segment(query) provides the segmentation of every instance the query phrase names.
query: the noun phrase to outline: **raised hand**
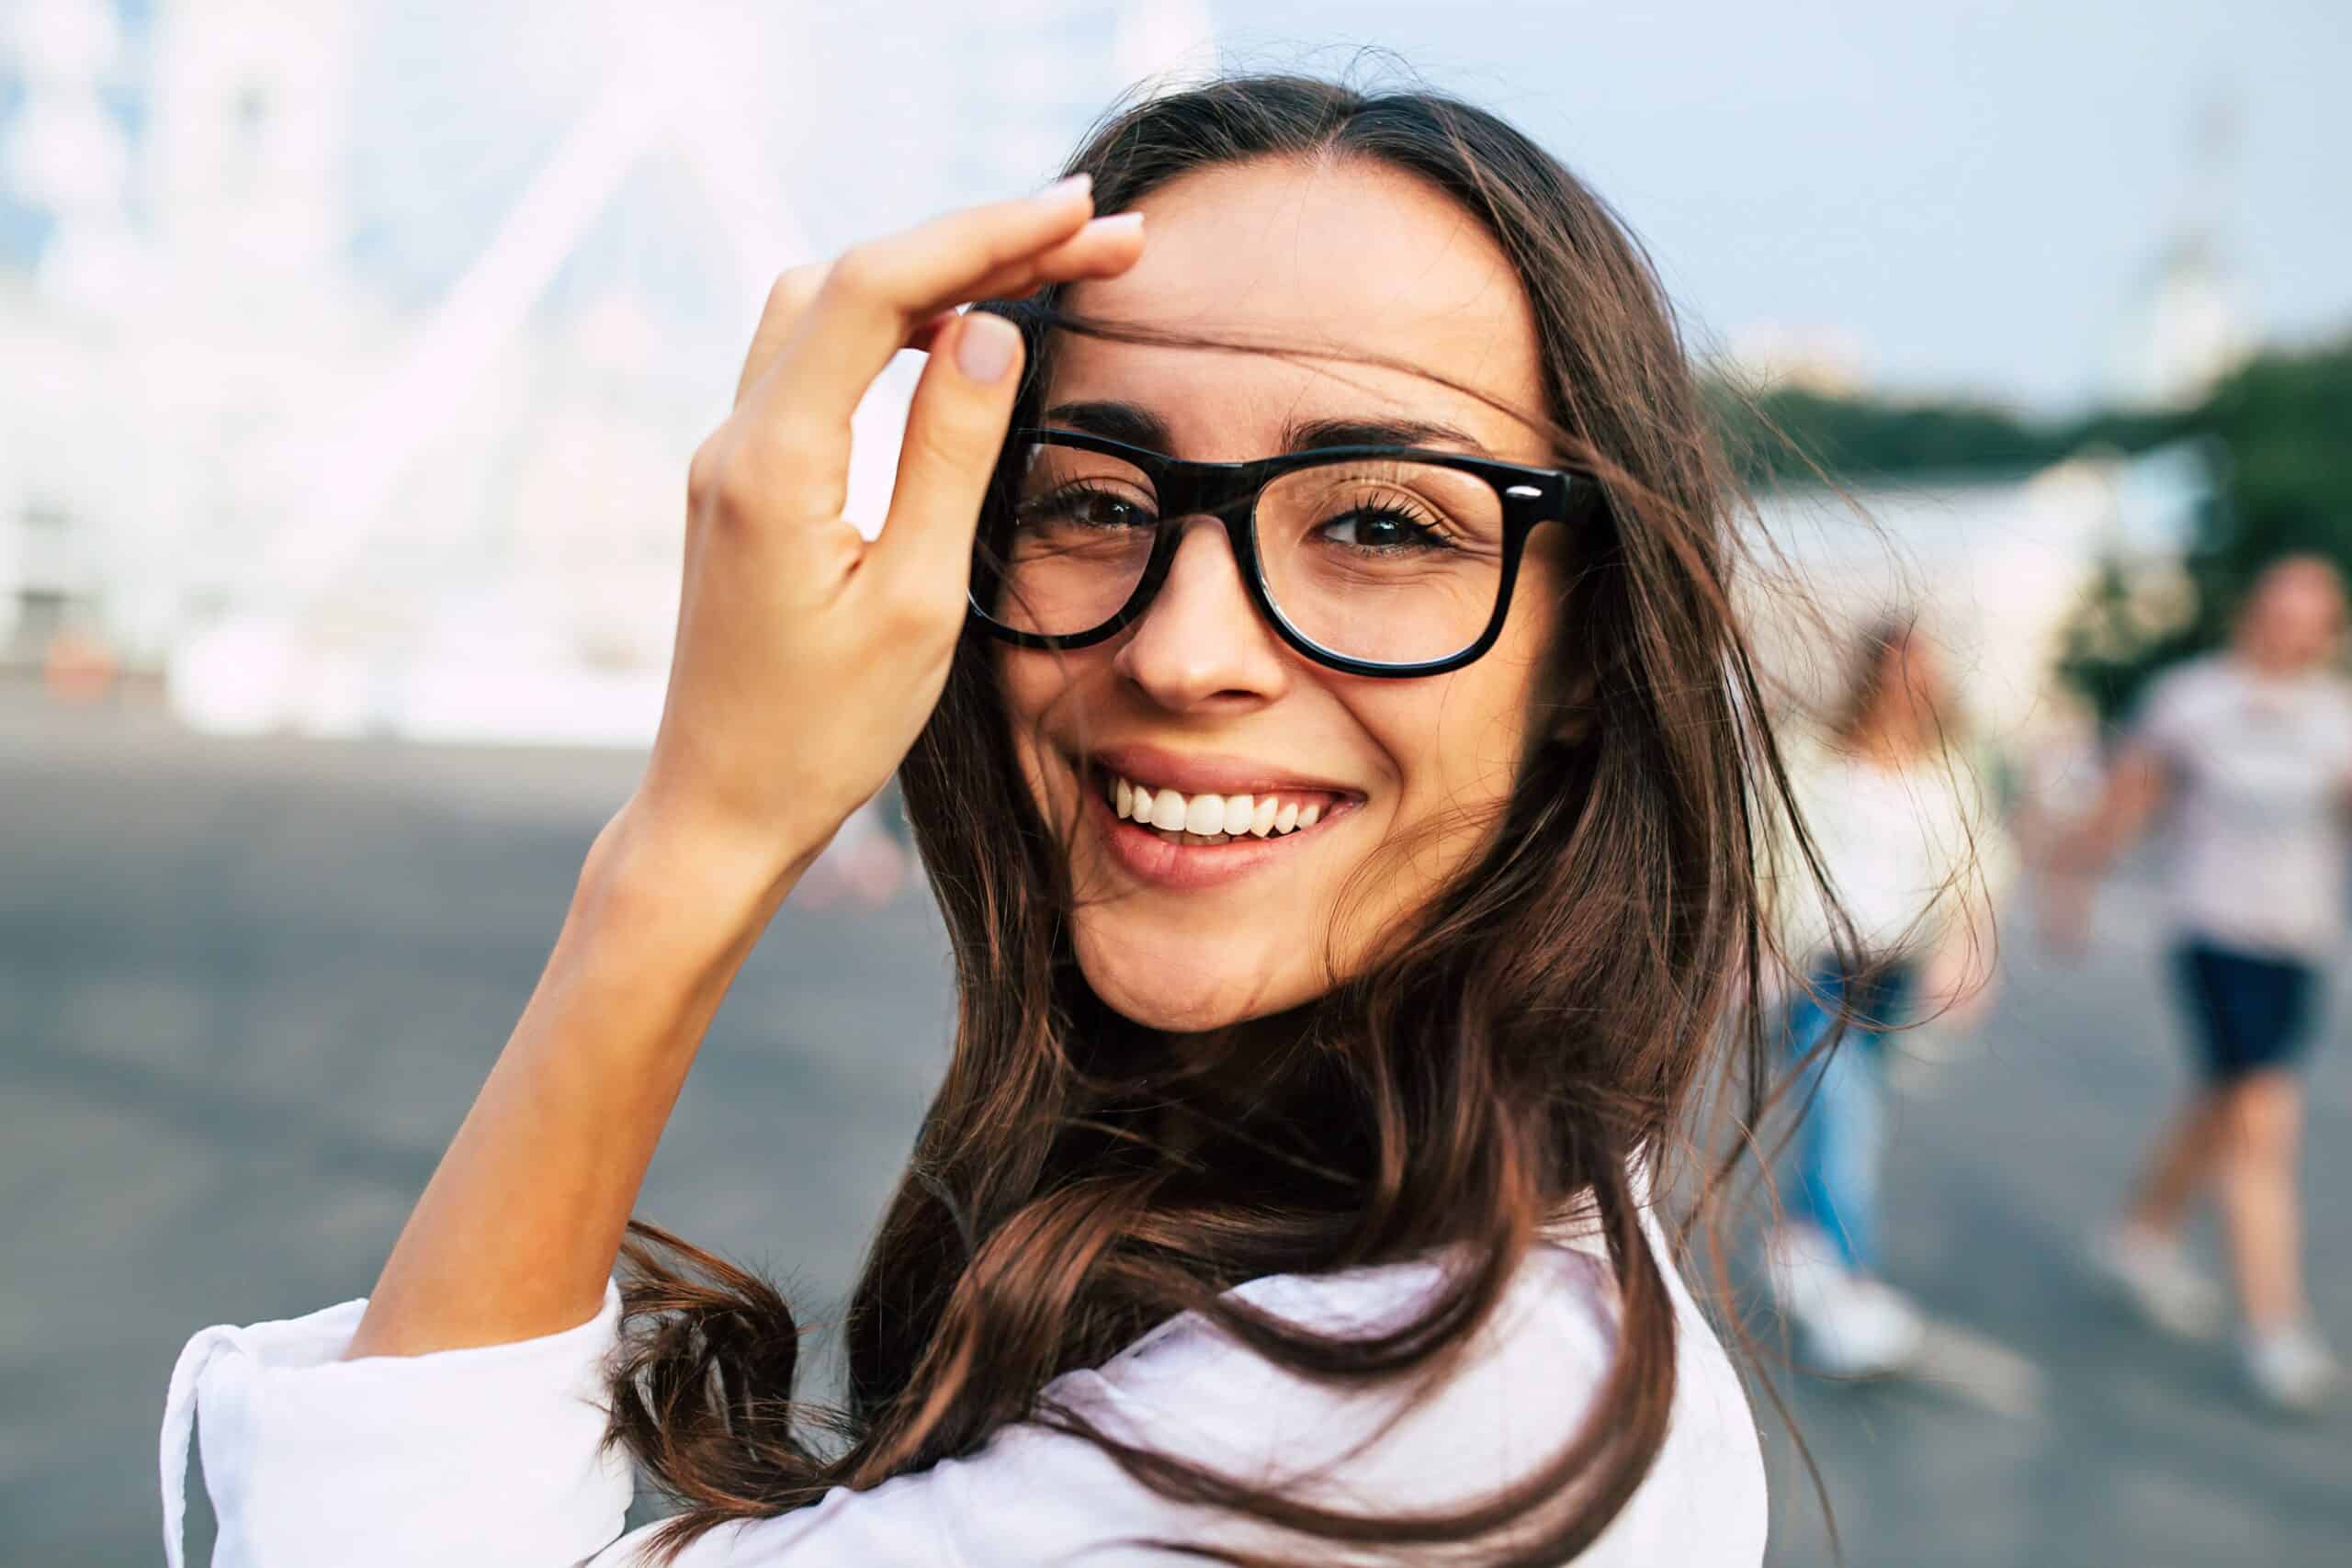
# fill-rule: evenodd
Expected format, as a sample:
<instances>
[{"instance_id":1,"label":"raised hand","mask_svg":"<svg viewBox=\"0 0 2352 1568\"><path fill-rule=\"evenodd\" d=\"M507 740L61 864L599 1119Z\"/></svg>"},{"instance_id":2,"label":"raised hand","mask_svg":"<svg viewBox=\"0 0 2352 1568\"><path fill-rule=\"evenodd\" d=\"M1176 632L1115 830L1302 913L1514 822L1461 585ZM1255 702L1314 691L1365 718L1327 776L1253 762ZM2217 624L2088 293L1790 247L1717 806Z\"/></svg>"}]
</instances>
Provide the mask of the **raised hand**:
<instances>
[{"instance_id":1,"label":"raised hand","mask_svg":"<svg viewBox=\"0 0 2352 1568\"><path fill-rule=\"evenodd\" d=\"M962 617L977 513L1003 441L1019 378L1020 334L1001 318L956 313L958 304L1124 271L1140 253L1139 218L1092 219L1089 190L1070 182L1033 197L955 214L780 279L752 340L732 414L694 457L678 639L662 728L641 785L594 845L539 986L393 1250L347 1355L406 1354L521 1338L581 1323L595 1310L651 1156L709 1021L770 911L852 811L881 786L922 726L943 686ZM892 354L909 345L932 353L913 399L893 502L878 538L869 545L843 517L854 408Z\"/></svg>"},{"instance_id":2,"label":"raised hand","mask_svg":"<svg viewBox=\"0 0 2352 1568\"><path fill-rule=\"evenodd\" d=\"M786 877L817 853L849 813L881 786L908 750L941 692L962 618L975 519L1007 427L1019 378L1020 333L1006 321L954 310L974 299L1018 297L1048 283L1117 274L1140 254L1141 214L1095 220L1082 178L1029 198L966 209L779 278L747 355L732 414L698 449L690 470L685 566L676 649L660 736L633 808L666 840L682 833L774 878ZM879 537L869 544L844 516L854 407L894 353L907 345L928 348L931 358L912 400L893 500Z\"/></svg>"}]
</instances>

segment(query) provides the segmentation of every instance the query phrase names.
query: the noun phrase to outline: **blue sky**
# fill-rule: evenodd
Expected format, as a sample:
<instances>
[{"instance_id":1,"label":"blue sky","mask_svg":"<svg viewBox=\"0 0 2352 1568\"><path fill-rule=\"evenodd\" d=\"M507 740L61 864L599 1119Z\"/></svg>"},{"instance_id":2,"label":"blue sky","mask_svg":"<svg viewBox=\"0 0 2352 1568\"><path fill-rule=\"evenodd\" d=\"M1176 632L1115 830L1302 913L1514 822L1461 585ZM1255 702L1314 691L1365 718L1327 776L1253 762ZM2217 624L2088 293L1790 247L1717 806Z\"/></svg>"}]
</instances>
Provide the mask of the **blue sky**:
<instances>
[{"instance_id":1,"label":"blue sky","mask_svg":"<svg viewBox=\"0 0 2352 1568\"><path fill-rule=\"evenodd\" d=\"M2222 238L2254 324L2267 338L2352 329L2352 11L2343 0L2047 0L2032 5L1944 0L1774 0L1770 4L1391 4L1377 0L1266 0L1227 40L1279 55L1309 39L1359 38L1396 47L1424 73L1510 115L1587 176L1644 235L1686 310L1718 333L1765 321L1835 329L1853 338L1875 375L1903 387L1968 389L2048 407L2096 393L2123 313L2182 201L2191 123L2218 94L2234 102L2241 130Z\"/></svg>"},{"instance_id":2,"label":"blue sky","mask_svg":"<svg viewBox=\"0 0 2352 1568\"><path fill-rule=\"evenodd\" d=\"M1770 5L1210 0L1227 57L1241 63L1343 68L1359 46L1390 48L1430 79L1510 115L1583 173L1642 234L1702 337L1772 324L1843 338L1873 379L1900 389L1971 392L2056 410L2097 396L2128 313L2185 195L2189 130L2202 106L2225 97L2241 125L2221 236L2252 323L2265 338L2293 340L2352 327L2352 6L2342 0L2064 0L2007 5L1969 0L1776 0ZM370 11L356 109L352 254L397 300L427 301L463 264L605 73L592 34L551 0L428 0ZM974 192L976 163L956 146L977 60L957 34L977 7L937 4L804 7L788 22L796 82L776 91L774 156L819 243L830 245ZM676 266L707 222L646 188L605 227L601 248L638 268ZM0 197L0 251L23 259L40 230ZM1085 113L1062 105L1040 112L1057 135L1074 136ZM1084 6L1033 4L1026 13L1074 12L1073 33L1100 26ZM0 126L16 90L0 70Z\"/></svg>"}]
</instances>

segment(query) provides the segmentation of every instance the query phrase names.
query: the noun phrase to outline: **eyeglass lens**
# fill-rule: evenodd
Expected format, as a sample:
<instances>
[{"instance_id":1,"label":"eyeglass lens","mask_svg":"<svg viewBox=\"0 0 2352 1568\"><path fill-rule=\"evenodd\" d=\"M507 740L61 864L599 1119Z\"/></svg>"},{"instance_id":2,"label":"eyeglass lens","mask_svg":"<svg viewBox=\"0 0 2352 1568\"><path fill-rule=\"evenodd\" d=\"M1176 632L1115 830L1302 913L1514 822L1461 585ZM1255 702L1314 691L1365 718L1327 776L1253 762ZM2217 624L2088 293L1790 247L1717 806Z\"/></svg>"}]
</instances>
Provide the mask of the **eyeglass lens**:
<instances>
[{"instance_id":1,"label":"eyeglass lens","mask_svg":"<svg viewBox=\"0 0 2352 1568\"><path fill-rule=\"evenodd\" d=\"M1340 458L1285 471L1267 483L1256 504L1254 538L1266 596L1295 630L1327 651L1366 662L1406 664L1445 659L1473 645L1490 623L1501 592L1506 531L1502 501L1487 479L1440 464L1378 457ZM982 544L991 592L982 612L1009 629L1046 636L1078 636L1104 625L1128 602L1148 568L1161 512L1150 476L1121 457L1054 443L1028 441L1008 455L995 525Z\"/></svg>"}]
</instances>

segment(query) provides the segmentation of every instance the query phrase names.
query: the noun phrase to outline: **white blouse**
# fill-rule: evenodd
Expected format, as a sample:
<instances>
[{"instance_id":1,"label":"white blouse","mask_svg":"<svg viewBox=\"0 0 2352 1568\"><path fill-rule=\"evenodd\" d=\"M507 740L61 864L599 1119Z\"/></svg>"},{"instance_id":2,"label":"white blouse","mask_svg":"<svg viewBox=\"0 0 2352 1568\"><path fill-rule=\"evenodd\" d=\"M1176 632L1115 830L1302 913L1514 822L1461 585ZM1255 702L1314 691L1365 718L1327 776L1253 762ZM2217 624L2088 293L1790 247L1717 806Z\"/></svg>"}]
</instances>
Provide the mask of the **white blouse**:
<instances>
[{"instance_id":1,"label":"white blouse","mask_svg":"<svg viewBox=\"0 0 2352 1568\"><path fill-rule=\"evenodd\" d=\"M621 1535L634 1484L627 1457L604 1446L603 1372L616 1344L618 1294L609 1287L602 1312L575 1329L526 1342L404 1358L341 1359L366 1304L355 1300L297 1320L204 1329L184 1349L171 1379L160 1445L167 1562L181 1568L187 1449L198 1416L204 1473L220 1525L214 1568L388 1568L457 1562L481 1568L639 1568L647 1531ZM1573 1434L1611 1367L1618 1311L1611 1274L1597 1237L1548 1243L1533 1253L1466 1357L1431 1396L1399 1417L1400 1391L1329 1388L1279 1371L1192 1313L1159 1325L1101 1367L1057 1379L1049 1394L1119 1436L1326 1504L1389 1513L1454 1506L1533 1472ZM712 1531L683 1553L678 1568L1029 1568L1080 1561L1089 1568L1177 1561L1151 1540L1277 1545L1259 1526L1159 1497L1085 1441L1023 1423L999 1431L977 1452L784 1516ZM1607 1567L1755 1568L1766 1546L1765 1483L1758 1442L1741 1383L1680 1279L1666 1265L1681 1346L1669 1434L1645 1483L1581 1562ZM1236 1290L1250 1303L1328 1332L1363 1332L1407 1316L1440 1280L1440 1263L1417 1261L1321 1276L1268 1276Z\"/></svg>"}]
</instances>

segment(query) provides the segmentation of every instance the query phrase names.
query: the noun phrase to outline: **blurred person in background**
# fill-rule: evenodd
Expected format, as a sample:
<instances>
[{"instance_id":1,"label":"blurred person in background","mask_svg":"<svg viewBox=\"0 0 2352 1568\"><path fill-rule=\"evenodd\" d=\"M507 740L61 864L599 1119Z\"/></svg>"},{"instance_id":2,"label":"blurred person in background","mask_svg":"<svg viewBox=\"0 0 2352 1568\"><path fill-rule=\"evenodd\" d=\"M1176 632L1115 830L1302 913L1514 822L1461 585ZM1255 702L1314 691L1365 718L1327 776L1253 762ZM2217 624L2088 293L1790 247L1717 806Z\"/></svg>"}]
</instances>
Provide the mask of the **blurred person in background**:
<instances>
[{"instance_id":1,"label":"blurred person in background","mask_svg":"<svg viewBox=\"0 0 2352 1568\"><path fill-rule=\"evenodd\" d=\"M1796 1079L1787 1098L1801 1116L1794 1132L1795 1176L1786 1193L1786 1216L1767 1239L1767 1281L1810 1370L1842 1378L1886 1375L1907 1368L1926 1340L1925 1314L1883 1278L1881 1190L1888 1140L1888 1052L1900 1048L1893 1034L1929 1021L1963 1028L1978 1016L1990 996L1990 896L2010 860L1999 828L1986 819L1957 721L1944 660L1909 611L1876 620L1855 641L1850 671L1824 734L1789 743L1788 763L1815 852L1843 911L1845 928L1818 899L1799 900L1782 939L1804 977L1787 998L1783 1039Z\"/></svg>"},{"instance_id":2,"label":"blurred person in background","mask_svg":"<svg viewBox=\"0 0 2352 1568\"><path fill-rule=\"evenodd\" d=\"M2352 808L2352 687L2335 671L2346 618L2345 587L2336 568L2318 557L2296 556L2271 564L2252 586L2227 650L2176 667L2153 683L2093 813L2061 847L2052 895L2061 944L2079 947L2087 931L2089 875L2105 867L2164 813L2175 984L2197 1049L2198 1077L2187 1100L2155 1144L2126 1210L2095 1251L2105 1276L2157 1327L2189 1337L2219 1327L2221 1294L2184 1255L2181 1237L2194 1203L2211 1188L2218 1196L2244 1326L2244 1363L2253 1391L2274 1406L2299 1411L2318 1404L2337 1375L2336 1363L2313 1323L2302 1283L2299 1175L2303 1096L2298 1070L2311 1038L2322 966L2346 937L2346 810Z\"/></svg>"},{"instance_id":3,"label":"blurred person in background","mask_svg":"<svg viewBox=\"0 0 2352 1568\"><path fill-rule=\"evenodd\" d=\"M1761 1452L1738 1379L1678 1273L1648 1195L1672 1190L1703 1083L1758 1080L1764 1032L1721 1027L1768 946L1750 812L1786 813L1730 592L1729 482L1664 297L1634 243L1569 172L1502 120L1443 96L1253 76L1148 99L1108 122L1045 194L960 212L783 278L753 337L734 412L693 463L680 631L664 718L642 784L594 845L541 985L364 1303L196 1337L175 1372L164 1431L167 1529L177 1555L179 1453L198 1412L224 1564L678 1562L691 1567L1159 1562L1165 1548L1269 1561L1755 1565L1765 1545ZM956 953L960 1010L953 1058L847 1314L848 1401L830 1413L794 1403L800 1324L766 1282L629 1219L649 1159L728 983L805 866L901 761L908 810ZM869 545L842 514L852 409L895 351L927 348L888 524ZM635 1459L684 1510L623 1541Z\"/></svg>"}]
</instances>

